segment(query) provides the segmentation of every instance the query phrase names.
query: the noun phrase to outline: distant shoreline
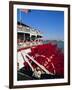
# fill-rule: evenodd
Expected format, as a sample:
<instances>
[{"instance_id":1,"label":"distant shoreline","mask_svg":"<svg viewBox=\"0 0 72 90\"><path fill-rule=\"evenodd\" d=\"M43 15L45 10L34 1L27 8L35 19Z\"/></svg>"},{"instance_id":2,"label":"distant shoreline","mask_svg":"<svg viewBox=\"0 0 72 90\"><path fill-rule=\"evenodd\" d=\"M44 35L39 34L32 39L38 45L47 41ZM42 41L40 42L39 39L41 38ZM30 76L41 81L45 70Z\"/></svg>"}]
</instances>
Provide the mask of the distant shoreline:
<instances>
[{"instance_id":1,"label":"distant shoreline","mask_svg":"<svg viewBox=\"0 0 72 90\"><path fill-rule=\"evenodd\" d=\"M57 44L58 48L61 48L64 53L64 41L60 40L45 40L44 39L43 44L48 44L49 43L53 44Z\"/></svg>"}]
</instances>

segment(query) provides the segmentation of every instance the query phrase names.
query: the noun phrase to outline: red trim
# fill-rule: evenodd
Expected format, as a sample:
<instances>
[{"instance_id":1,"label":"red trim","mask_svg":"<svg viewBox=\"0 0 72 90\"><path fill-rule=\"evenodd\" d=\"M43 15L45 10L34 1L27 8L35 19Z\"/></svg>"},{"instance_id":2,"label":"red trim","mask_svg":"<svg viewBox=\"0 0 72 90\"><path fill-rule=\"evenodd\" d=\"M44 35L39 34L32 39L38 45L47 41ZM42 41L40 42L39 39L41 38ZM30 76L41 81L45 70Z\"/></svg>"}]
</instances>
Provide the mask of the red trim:
<instances>
[{"instance_id":1,"label":"red trim","mask_svg":"<svg viewBox=\"0 0 72 90\"><path fill-rule=\"evenodd\" d=\"M25 47L24 49L24 47L17 50L18 53L20 51L23 50L30 48L33 48L37 46L32 46L30 47Z\"/></svg>"}]
</instances>

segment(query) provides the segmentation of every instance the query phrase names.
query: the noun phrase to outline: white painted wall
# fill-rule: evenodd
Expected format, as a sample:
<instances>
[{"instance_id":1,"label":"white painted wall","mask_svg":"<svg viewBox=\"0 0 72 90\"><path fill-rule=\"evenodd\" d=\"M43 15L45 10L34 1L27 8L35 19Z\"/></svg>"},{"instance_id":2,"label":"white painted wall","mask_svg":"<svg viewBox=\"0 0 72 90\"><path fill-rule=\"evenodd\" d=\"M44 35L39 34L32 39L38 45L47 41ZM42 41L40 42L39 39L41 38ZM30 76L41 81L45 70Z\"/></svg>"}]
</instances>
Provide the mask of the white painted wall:
<instances>
[{"instance_id":1,"label":"white painted wall","mask_svg":"<svg viewBox=\"0 0 72 90\"><path fill-rule=\"evenodd\" d=\"M9 0L0 0L0 90L6 90L10 89L8 88L9 82L8 83L9 79ZM34 1L35 2L36 1L41 2L56 3L62 3L66 4L66 3L71 5L71 30L72 28L72 0L16 0L19 1L31 1L29 2ZM39 89L45 90L43 89L48 90L48 89L53 90L62 90L66 89L67 90L71 90L72 86L72 76L71 79L71 85L69 86L58 86L54 87L56 86L50 87L46 87L38 88L34 88L24 89L27 90L41 90ZM71 69L72 67L72 61L71 63ZM71 41L71 45L72 47L72 43ZM72 30L71 33L72 35ZM72 55L71 58L72 60ZM72 39L72 36L71 37ZM72 74L72 71L71 72Z\"/></svg>"}]
</instances>

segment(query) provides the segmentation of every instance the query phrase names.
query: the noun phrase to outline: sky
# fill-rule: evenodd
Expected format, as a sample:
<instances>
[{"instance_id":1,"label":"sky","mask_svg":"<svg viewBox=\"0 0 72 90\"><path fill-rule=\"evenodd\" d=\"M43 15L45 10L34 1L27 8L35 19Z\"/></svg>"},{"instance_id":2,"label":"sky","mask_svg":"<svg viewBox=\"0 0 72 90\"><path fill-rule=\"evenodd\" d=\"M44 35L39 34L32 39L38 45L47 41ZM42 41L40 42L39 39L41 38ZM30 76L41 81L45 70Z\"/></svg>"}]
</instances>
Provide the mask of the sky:
<instances>
[{"instance_id":1,"label":"sky","mask_svg":"<svg viewBox=\"0 0 72 90\"><path fill-rule=\"evenodd\" d=\"M43 39L48 40L64 40L64 12L62 11L57 11L43 10L31 10L30 12L26 13L18 9L17 12L17 21L21 21L23 23L32 27L36 29L39 29L43 34Z\"/></svg>"}]
</instances>

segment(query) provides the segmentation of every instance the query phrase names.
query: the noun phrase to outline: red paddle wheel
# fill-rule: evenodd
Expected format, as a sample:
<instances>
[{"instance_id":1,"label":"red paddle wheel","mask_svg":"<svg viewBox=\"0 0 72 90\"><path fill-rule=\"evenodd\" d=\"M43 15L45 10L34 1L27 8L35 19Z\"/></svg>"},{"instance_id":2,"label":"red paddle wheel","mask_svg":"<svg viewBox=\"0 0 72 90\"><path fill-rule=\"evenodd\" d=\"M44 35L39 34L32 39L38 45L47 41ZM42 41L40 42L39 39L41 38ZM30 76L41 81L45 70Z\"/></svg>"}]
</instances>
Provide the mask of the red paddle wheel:
<instances>
[{"instance_id":1,"label":"red paddle wheel","mask_svg":"<svg viewBox=\"0 0 72 90\"><path fill-rule=\"evenodd\" d=\"M40 65L42 65L50 72L56 75L60 75L64 76L64 55L62 51L60 51L62 50L58 48L57 45L50 44L47 44L43 45L39 45L34 48L31 48L31 53L29 55L33 57L35 61L36 60ZM35 68L38 66L34 63L32 64L34 68ZM26 64L27 70L28 68L28 64ZM31 60L30 61L31 63Z\"/></svg>"}]
</instances>

